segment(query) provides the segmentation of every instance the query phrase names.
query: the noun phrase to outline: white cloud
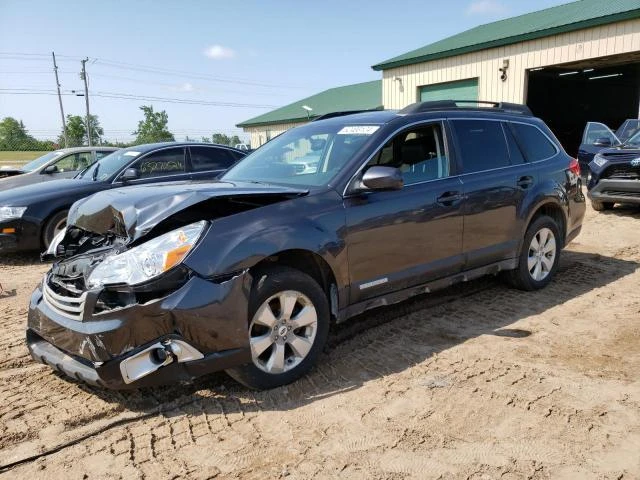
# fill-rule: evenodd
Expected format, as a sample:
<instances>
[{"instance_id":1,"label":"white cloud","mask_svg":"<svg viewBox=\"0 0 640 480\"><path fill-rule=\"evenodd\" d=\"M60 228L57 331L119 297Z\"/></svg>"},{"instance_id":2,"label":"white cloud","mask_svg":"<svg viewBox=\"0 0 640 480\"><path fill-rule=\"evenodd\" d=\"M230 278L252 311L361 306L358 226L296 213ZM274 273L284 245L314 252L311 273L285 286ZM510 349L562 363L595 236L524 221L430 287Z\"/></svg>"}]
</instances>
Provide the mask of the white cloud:
<instances>
[{"instance_id":1,"label":"white cloud","mask_svg":"<svg viewBox=\"0 0 640 480\"><path fill-rule=\"evenodd\" d=\"M477 0L470 3L466 10L466 15L500 15L506 13L508 9L504 4L499 1L495 0Z\"/></svg>"},{"instance_id":2,"label":"white cloud","mask_svg":"<svg viewBox=\"0 0 640 480\"><path fill-rule=\"evenodd\" d=\"M203 53L208 57L215 60L226 59L235 57L236 53L233 49L216 44L209 47Z\"/></svg>"},{"instance_id":3,"label":"white cloud","mask_svg":"<svg viewBox=\"0 0 640 480\"><path fill-rule=\"evenodd\" d=\"M193 92L194 90L194 85L188 82L182 83L184 84L179 85L178 90L182 92Z\"/></svg>"}]
</instances>

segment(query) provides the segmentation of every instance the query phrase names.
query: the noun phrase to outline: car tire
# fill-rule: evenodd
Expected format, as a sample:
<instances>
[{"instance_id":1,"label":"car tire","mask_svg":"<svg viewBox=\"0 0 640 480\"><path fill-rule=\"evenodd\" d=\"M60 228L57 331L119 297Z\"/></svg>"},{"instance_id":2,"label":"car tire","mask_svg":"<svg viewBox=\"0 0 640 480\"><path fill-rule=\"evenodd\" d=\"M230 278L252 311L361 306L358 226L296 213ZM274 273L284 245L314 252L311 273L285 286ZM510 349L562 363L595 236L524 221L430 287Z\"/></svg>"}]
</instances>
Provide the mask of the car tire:
<instances>
[{"instance_id":1,"label":"car tire","mask_svg":"<svg viewBox=\"0 0 640 480\"><path fill-rule=\"evenodd\" d=\"M592 208L596 211L602 211L609 210L613 209L615 203L611 202L603 202L592 200L591 202Z\"/></svg>"},{"instance_id":2,"label":"car tire","mask_svg":"<svg viewBox=\"0 0 640 480\"><path fill-rule=\"evenodd\" d=\"M531 291L543 288L552 280L556 272L561 252L561 242L560 231L555 221L550 216L539 216L532 221L525 234L517 268L505 273L506 279L510 285L521 290Z\"/></svg>"},{"instance_id":3,"label":"car tire","mask_svg":"<svg viewBox=\"0 0 640 480\"><path fill-rule=\"evenodd\" d=\"M49 246L53 239L62 229L66 227L66 220L68 215L68 211L64 210L56 213L47 220L44 227L42 237L42 241L45 251Z\"/></svg>"},{"instance_id":4,"label":"car tire","mask_svg":"<svg viewBox=\"0 0 640 480\"><path fill-rule=\"evenodd\" d=\"M328 335L330 322L330 311L327 296L318 283L310 276L298 270L287 267L275 267L256 273L250 296L248 322L248 331L252 362L248 364L228 369L227 373L238 382L250 388L260 390L269 389L291 383L304 375L312 368L324 346Z\"/></svg>"}]
</instances>

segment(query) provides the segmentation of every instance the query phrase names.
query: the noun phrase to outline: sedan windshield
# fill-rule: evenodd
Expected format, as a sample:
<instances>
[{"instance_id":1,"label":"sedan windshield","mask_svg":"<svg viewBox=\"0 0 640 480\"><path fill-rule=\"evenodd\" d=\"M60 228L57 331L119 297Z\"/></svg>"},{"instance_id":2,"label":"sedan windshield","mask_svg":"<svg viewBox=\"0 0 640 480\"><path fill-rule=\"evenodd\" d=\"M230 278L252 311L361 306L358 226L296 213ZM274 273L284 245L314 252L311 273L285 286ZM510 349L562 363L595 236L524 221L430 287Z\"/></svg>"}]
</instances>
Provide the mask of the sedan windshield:
<instances>
[{"instance_id":1,"label":"sedan windshield","mask_svg":"<svg viewBox=\"0 0 640 480\"><path fill-rule=\"evenodd\" d=\"M374 132L378 129L379 125L349 125L330 123L309 123L304 126L292 129L275 138L246 157L224 175L221 180L287 184L307 186L318 186L327 185L348 162L363 146Z\"/></svg>"},{"instance_id":2,"label":"sedan windshield","mask_svg":"<svg viewBox=\"0 0 640 480\"><path fill-rule=\"evenodd\" d=\"M117 173L134 159L142 153L133 147L131 148L119 150L102 158L76 176L76 178L80 178L86 180L103 181L107 180Z\"/></svg>"},{"instance_id":3,"label":"sedan windshield","mask_svg":"<svg viewBox=\"0 0 640 480\"><path fill-rule=\"evenodd\" d=\"M27 172L31 172L36 170L46 164L53 159L57 158L65 152L55 151L54 152L50 152L42 156L35 159L21 167L21 170Z\"/></svg>"}]
</instances>

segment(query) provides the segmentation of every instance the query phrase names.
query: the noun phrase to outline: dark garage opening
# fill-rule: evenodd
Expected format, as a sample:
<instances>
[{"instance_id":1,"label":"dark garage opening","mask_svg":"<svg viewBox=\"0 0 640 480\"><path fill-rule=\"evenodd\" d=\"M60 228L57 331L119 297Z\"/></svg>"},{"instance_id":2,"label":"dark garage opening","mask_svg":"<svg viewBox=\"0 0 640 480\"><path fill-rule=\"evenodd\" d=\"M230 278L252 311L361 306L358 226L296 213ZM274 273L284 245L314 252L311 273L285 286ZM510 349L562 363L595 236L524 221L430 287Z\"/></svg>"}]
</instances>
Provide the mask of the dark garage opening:
<instances>
[{"instance_id":1,"label":"dark garage opening","mask_svg":"<svg viewBox=\"0 0 640 480\"><path fill-rule=\"evenodd\" d=\"M625 61L615 56L586 62L529 70L528 75L528 84L527 103L535 115L543 119L553 131L570 155L576 156L585 126L588 121L604 123L614 131L627 119L638 119L640 98L640 63L630 63L628 56Z\"/></svg>"}]
</instances>

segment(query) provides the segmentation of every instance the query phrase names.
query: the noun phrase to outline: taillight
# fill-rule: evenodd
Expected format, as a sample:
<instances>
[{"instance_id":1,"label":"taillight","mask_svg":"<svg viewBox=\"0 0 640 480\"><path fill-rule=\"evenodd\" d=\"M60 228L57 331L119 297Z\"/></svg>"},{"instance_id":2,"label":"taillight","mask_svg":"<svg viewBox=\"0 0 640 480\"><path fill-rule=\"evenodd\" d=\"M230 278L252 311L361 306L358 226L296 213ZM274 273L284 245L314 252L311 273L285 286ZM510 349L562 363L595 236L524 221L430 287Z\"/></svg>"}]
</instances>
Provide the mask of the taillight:
<instances>
[{"instance_id":1,"label":"taillight","mask_svg":"<svg viewBox=\"0 0 640 480\"><path fill-rule=\"evenodd\" d=\"M581 174L580 167L580 165L577 159L571 158L568 168L568 170L575 174L578 178Z\"/></svg>"}]
</instances>

